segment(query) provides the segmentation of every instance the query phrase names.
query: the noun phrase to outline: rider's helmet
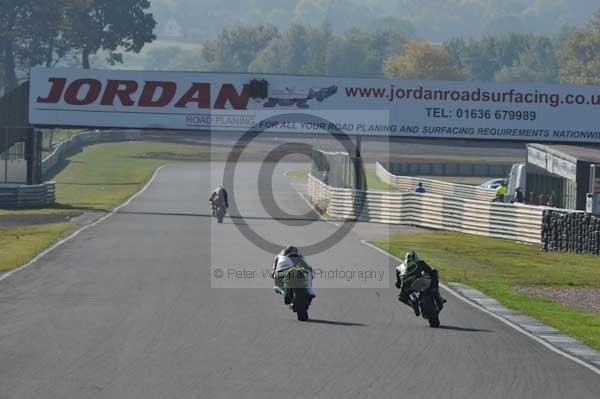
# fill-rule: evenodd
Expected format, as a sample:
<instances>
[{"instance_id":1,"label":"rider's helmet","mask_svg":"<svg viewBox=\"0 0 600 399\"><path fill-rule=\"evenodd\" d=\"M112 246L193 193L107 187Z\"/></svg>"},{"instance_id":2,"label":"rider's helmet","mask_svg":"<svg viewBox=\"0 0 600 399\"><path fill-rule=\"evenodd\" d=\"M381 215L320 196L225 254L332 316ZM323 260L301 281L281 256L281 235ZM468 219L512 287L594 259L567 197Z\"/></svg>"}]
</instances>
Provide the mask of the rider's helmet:
<instances>
[{"instance_id":1,"label":"rider's helmet","mask_svg":"<svg viewBox=\"0 0 600 399\"><path fill-rule=\"evenodd\" d=\"M287 256L294 254L297 255L299 254L299 251L297 247L290 245L287 246L287 247L282 250L282 255Z\"/></svg>"},{"instance_id":2,"label":"rider's helmet","mask_svg":"<svg viewBox=\"0 0 600 399\"><path fill-rule=\"evenodd\" d=\"M405 262L411 261L415 262L419 259L415 251L410 250L410 251L406 253L405 258Z\"/></svg>"}]
</instances>

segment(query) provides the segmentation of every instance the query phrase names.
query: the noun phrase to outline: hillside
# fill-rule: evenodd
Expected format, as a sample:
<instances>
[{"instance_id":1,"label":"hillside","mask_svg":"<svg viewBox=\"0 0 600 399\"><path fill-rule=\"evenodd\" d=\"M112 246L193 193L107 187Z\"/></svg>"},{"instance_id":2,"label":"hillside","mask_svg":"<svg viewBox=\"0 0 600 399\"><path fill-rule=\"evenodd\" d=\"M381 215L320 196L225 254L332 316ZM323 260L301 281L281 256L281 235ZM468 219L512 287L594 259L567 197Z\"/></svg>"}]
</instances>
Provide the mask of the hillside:
<instances>
[{"instance_id":1,"label":"hillside","mask_svg":"<svg viewBox=\"0 0 600 399\"><path fill-rule=\"evenodd\" d=\"M519 33L530 32L548 34L556 33L565 25L582 25L600 5L600 0L304 0L202 0L152 0L152 9L158 22L157 32L160 37L188 41L206 40L212 38L225 27L240 24L254 25L264 23L270 23L285 31L292 21L321 26L326 20L335 32L343 32L353 27L365 30L374 30L383 23L405 24L408 29L413 29L418 38L440 42L456 37L477 37L515 32Z\"/></svg>"}]
</instances>

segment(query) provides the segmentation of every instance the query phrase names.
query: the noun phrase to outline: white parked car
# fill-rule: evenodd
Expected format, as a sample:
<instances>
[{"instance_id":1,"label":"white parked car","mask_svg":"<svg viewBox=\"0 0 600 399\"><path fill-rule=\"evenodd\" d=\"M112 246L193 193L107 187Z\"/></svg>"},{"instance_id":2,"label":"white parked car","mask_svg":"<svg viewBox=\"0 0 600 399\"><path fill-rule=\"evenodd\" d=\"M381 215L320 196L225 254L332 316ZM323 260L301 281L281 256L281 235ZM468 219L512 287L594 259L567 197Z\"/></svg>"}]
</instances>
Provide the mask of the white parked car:
<instances>
[{"instance_id":1,"label":"white parked car","mask_svg":"<svg viewBox=\"0 0 600 399\"><path fill-rule=\"evenodd\" d=\"M503 178L496 178L498 179L493 179L485 182L480 185L480 187L488 188L491 189L495 189L499 187L503 181L507 180Z\"/></svg>"}]
</instances>

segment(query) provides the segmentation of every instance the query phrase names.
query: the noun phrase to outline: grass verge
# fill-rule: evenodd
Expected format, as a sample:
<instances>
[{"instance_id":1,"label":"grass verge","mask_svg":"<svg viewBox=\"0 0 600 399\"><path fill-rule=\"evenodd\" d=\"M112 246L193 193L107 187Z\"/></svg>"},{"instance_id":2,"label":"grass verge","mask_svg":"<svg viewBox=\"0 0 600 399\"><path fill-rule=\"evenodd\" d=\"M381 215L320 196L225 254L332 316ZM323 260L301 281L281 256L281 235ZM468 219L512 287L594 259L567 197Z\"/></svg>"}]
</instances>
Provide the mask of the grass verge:
<instances>
[{"instance_id":1,"label":"grass verge","mask_svg":"<svg viewBox=\"0 0 600 399\"><path fill-rule=\"evenodd\" d=\"M191 156L210 152L207 147L155 142L129 142L127 143L114 143L98 144L84 148L82 152L68 159L68 166L59 173L54 179L57 183L57 202L77 208L108 210L127 199L141 188L159 166L177 161L162 159L156 159L146 154L171 154Z\"/></svg>"},{"instance_id":2,"label":"grass verge","mask_svg":"<svg viewBox=\"0 0 600 399\"><path fill-rule=\"evenodd\" d=\"M390 184L384 182L377 176L376 172L376 168L370 167L365 169L365 173L367 181L367 188L377 190L394 191L398 191L398 188Z\"/></svg>"},{"instance_id":3,"label":"grass verge","mask_svg":"<svg viewBox=\"0 0 600 399\"><path fill-rule=\"evenodd\" d=\"M431 265L440 271L440 277L445 281L460 282L480 290L510 308L528 315L577 338L594 348L600 350L600 315L565 306L549 299L528 296L514 291L513 286L575 286L600 287L600 262L597 256L556 253L541 253L539 245L530 245L507 240L476 236L450 232L425 232L423 233L403 234L373 241L374 244L398 257L402 258L409 248L415 250Z\"/></svg>"},{"instance_id":4,"label":"grass verge","mask_svg":"<svg viewBox=\"0 0 600 399\"><path fill-rule=\"evenodd\" d=\"M9 270L24 264L44 249L48 247L53 241L67 230L75 225L71 223L56 223L36 226L11 227L9 228L0 228L0 272Z\"/></svg>"}]
</instances>

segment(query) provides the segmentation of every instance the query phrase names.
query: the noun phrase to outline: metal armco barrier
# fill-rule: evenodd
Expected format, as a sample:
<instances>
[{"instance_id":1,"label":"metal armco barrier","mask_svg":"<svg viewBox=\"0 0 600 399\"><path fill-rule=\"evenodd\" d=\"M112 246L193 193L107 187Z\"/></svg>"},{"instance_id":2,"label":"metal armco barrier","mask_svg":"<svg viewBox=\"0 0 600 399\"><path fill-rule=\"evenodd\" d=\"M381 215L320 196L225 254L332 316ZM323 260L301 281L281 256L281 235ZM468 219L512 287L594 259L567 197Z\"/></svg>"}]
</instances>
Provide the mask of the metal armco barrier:
<instances>
[{"instance_id":1,"label":"metal armco barrier","mask_svg":"<svg viewBox=\"0 0 600 399\"><path fill-rule=\"evenodd\" d=\"M571 212L556 210L546 210L543 216L542 247L544 251L557 251L600 255L600 218L591 214L582 212Z\"/></svg>"},{"instance_id":2,"label":"metal armco barrier","mask_svg":"<svg viewBox=\"0 0 600 399\"><path fill-rule=\"evenodd\" d=\"M433 194L421 194L409 192L362 191L331 187L309 175L308 188L308 198L326 218L334 220L355 220L391 224L412 225L420 227L447 230L492 237L509 239L537 244L541 243L542 219L544 208L524 205L494 203L455 197L445 197Z\"/></svg>"},{"instance_id":3,"label":"metal armco barrier","mask_svg":"<svg viewBox=\"0 0 600 399\"><path fill-rule=\"evenodd\" d=\"M496 197L495 190L481 187L459 184L445 182L433 180L421 179L417 177L401 176L396 176L387 171L380 163L376 163L376 175L384 182L390 184L402 190L410 191L414 191L418 183L422 183L427 193L440 195L457 197L482 201L490 201Z\"/></svg>"},{"instance_id":4,"label":"metal armco barrier","mask_svg":"<svg viewBox=\"0 0 600 399\"><path fill-rule=\"evenodd\" d=\"M54 205L55 201L55 182L45 182L45 183L38 185L4 184L0 185L0 208L24 208L41 207Z\"/></svg>"}]
</instances>

